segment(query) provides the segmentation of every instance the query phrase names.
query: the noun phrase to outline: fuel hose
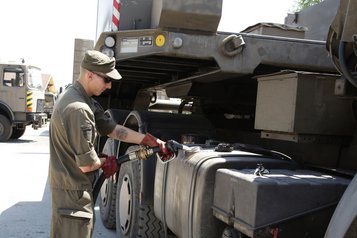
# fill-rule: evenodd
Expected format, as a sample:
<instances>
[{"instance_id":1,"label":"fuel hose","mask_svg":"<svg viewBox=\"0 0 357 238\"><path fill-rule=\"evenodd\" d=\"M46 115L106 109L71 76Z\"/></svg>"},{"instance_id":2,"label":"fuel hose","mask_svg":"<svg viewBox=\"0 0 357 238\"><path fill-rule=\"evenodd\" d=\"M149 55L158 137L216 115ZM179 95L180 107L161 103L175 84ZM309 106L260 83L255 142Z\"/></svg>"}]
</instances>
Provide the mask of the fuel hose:
<instances>
[{"instance_id":1,"label":"fuel hose","mask_svg":"<svg viewBox=\"0 0 357 238\"><path fill-rule=\"evenodd\" d=\"M130 161L139 159L144 160L146 159L153 154L161 151L162 150L158 147L155 147L151 148L142 148L136 151L131 152L127 154L121 156L117 158L117 162L119 169L121 164ZM94 204L95 204L102 186L106 178L104 174L105 173L101 173L99 177L96 181L93 190L93 200Z\"/></svg>"}]
</instances>

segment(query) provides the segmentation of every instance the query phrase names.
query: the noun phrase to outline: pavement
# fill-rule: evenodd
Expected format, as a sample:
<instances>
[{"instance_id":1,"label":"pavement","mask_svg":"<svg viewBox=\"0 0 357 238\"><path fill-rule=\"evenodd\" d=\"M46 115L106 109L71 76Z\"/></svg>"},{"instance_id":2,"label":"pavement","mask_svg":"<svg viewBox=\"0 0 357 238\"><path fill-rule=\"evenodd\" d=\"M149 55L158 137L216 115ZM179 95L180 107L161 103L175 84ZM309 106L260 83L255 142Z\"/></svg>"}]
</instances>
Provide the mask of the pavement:
<instances>
[{"instance_id":1,"label":"pavement","mask_svg":"<svg viewBox=\"0 0 357 238\"><path fill-rule=\"evenodd\" d=\"M7 142L0 143L0 162L1 166L0 181L0 238L49 238L51 214L51 196L47 181L49 156L49 151L48 126L34 130L29 125L25 133L21 138ZM94 230L93 238L115 238L117 233L104 227L101 221L99 213L99 207L95 206L96 222Z\"/></svg>"}]
</instances>

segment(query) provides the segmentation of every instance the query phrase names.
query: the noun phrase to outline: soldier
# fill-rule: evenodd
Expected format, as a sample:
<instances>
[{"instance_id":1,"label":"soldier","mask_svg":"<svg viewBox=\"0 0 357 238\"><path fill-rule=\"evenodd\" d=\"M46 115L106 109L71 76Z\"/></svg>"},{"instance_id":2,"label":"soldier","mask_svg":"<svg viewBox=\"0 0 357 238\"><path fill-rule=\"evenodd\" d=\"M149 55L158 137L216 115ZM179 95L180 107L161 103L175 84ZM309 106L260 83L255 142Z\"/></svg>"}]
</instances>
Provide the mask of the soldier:
<instances>
[{"instance_id":1,"label":"soldier","mask_svg":"<svg viewBox=\"0 0 357 238\"><path fill-rule=\"evenodd\" d=\"M112 138L131 143L140 144L152 147L159 146L163 155L169 155L164 142L149 134L142 134L120 125L105 115L103 110L100 106L91 96L99 96L105 89L110 89L112 80L118 80L122 77L115 68L115 60L95 50L87 51L81 64L79 78L58 100L55 105L49 129L50 149L49 177L52 196L51 238L87 238L92 237L94 222L94 204L92 191L95 180L95 173L100 167L108 178L119 170L114 156L98 156L94 147L94 141L97 135L97 130L100 135L107 135Z\"/></svg>"}]
</instances>

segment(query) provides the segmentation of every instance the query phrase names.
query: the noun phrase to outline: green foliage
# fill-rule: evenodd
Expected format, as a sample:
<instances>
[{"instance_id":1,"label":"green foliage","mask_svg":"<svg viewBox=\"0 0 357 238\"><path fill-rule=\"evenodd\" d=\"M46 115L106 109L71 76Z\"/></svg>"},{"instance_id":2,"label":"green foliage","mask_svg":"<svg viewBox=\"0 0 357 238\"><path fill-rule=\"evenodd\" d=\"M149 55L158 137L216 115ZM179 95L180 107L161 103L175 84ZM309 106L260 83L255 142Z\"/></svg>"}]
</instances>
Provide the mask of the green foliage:
<instances>
[{"instance_id":1,"label":"green foliage","mask_svg":"<svg viewBox=\"0 0 357 238\"><path fill-rule=\"evenodd\" d=\"M318 3L322 2L324 0L297 0L297 4L296 11L300 11L309 7Z\"/></svg>"}]
</instances>

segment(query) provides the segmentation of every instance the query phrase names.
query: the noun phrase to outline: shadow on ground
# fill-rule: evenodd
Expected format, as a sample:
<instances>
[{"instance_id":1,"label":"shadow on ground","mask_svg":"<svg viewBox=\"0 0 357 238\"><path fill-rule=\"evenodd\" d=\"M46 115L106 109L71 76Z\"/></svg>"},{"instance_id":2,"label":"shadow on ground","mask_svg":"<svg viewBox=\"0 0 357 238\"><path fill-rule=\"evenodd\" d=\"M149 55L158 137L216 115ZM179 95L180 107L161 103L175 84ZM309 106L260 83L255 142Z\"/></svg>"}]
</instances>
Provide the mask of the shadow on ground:
<instances>
[{"instance_id":1,"label":"shadow on ground","mask_svg":"<svg viewBox=\"0 0 357 238\"><path fill-rule=\"evenodd\" d=\"M49 238L51 218L51 194L48 183L47 181L44 193L41 201L35 202L26 202L28 201L19 202L5 210L0 215L0 228L1 232L0 237L13 238ZM116 238L116 231L106 229L101 222L99 211L96 209L96 221L93 238Z\"/></svg>"}]
</instances>

